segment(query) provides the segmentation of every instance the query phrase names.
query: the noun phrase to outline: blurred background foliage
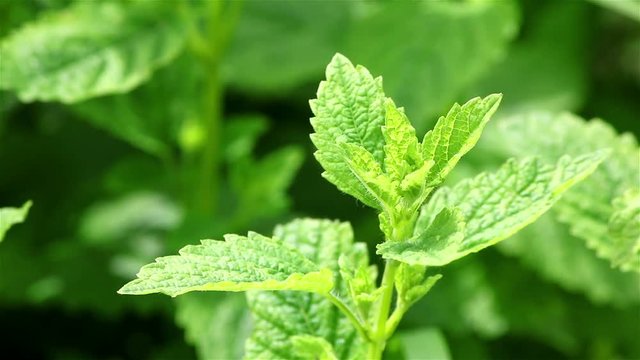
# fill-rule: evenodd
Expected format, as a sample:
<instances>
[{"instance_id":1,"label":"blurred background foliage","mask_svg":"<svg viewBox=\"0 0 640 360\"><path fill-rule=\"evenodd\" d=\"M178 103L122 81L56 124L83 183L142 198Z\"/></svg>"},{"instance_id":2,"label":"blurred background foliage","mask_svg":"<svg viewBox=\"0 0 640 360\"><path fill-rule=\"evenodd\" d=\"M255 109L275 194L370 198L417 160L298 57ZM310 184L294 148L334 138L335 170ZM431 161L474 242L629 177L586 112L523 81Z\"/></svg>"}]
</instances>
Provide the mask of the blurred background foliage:
<instances>
[{"instance_id":1,"label":"blurred background foliage","mask_svg":"<svg viewBox=\"0 0 640 360\"><path fill-rule=\"evenodd\" d=\"M357 239L373 246L381 239L374 213L325 182L312 155L308 104L333 53L340 52L384 78L385 89L406 111L421 135L455 102L494 92L504 92L503 104L477 148L468 155L453 175L454 180L494 168L506 158L536 155L547 160L604 147L612 148L612 158L550 213L501 246L470 257L444 269L444 279L409 313L387 351L388 358L517 359L640 359L640 258L626 257L620 243L638 236L637 212L622 229L614 225L630 204L638 203L640 177L637 138L640 133L640 3L634 0L392 1L124 1L0 0L0 206L15 206L34 201L26 222L11 229L0 246L0 314L4 352L21 358L74 359L239 358L252 323L240 294L190 294L173 300L163 296L123 297L115 293L144 263L200 239L255 230L269 234L276 223L298 216L325 217L352 221Z\"/></svg>"}]
</instances>

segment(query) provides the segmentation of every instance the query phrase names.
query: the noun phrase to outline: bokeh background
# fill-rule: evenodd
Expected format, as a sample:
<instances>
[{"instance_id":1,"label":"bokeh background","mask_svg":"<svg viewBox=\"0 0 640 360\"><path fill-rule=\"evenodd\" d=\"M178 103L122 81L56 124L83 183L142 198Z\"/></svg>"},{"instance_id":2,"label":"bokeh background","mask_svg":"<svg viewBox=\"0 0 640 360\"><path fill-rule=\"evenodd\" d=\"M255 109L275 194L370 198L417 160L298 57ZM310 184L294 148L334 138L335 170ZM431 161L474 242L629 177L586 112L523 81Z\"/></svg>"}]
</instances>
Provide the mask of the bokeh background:
<instances>
[{"instance_id":1,"label":"bokeh background","mask_svg":"<svg viewBox=\"0 0 640 360\"><path fill-rule=\"evenodd\" d=\"M337 51L384 78L385 92L406 110L421 137L452 104L498 91L504 94L503 104L480 144L462 162L450 182L493 168L509 156L543 155L553 160L568 152L614 145L619 160L609 171L637 187L639 182L636 138L640 135L640 2L632 0L322 1L211 1L147 0L136 1L0 0L0 206L19 206L29 199L34 203L25 222L11 229L0 246L0 313L2 353L26 359L140 359L239 358L251 322L241 294L195 294L173 299L159 295L136 297L116 295L116 290L135 275L140 266L200 239L254 230L270 235L274 225L300 215L352 221L357 239L373 246L382 239L375 213L326 182L311 153L308 99L313 99L326 65ZM412 346L431 346L453 359L640 359L640 284L637 272L616 269L590 249L573 224L549 215L503 245L464 259L443 270L444 277L404 320L401 332L430 330L431 345L417 338ZM401 358L412 351L390 344L389 358ZM594 117L603 119L598 128L583 132Z\"/></svg>"}]
</instances>

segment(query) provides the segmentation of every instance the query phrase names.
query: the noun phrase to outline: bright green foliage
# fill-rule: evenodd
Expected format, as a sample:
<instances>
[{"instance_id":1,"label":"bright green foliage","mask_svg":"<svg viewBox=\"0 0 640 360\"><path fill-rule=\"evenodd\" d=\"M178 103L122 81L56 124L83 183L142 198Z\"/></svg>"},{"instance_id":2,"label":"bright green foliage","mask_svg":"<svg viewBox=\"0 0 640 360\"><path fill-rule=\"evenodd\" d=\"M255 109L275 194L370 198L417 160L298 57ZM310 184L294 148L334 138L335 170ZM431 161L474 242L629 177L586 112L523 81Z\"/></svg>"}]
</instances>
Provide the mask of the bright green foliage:
<instances>
[{"instance_id":1,"label":"bright green foliage","mask_svg":"<svg viewBox=\"0 0 640 360\"><path fill-rule=\"evenodd\" d=\"M310 101L316 117L311 119L315 132L312 139L317 148L316 157L325 170L323 176L333 183L341 190L355 197L364 203L381 211L381 228L388 239L398 240L406 236L406 229L411 227L418 210L433 188L438 185L459 159L475 145L484 127L499 104L500 95L492 95L484 99L476 98L461 106L456 104L448 114L440 119L434 131L427 133L422 144L418 142L414 129L401 108L397 108L391 99L384 98L380 79L373 79L367 70L359 66L355 68L347 58L337 54L327 68L327 80L321 83L318 90L318 99Z\"/></svg>"},{"instance_id":2,"label":"bright green foliage","mask_svg":"<svg viewBox=\"0 0 640 360\"><path fill-rule=\"evenodd\" d=\"M180 255L157 258L156 262L143 267L138 274L138 279L131 281L118 291L122 294L134 294L164 293L172 297L192 291L244 291L253 289L276 290L295 290L328 293L333 287L333 273L326 268L321 268L306 258L297 250L284 244L276 238L272 239L250 231L247 237L230 234L225 236L225 241L202 240L200 245L189 245L180 250Z\"/></svg>"},{"instance_id":3,"label":"bright green foliage","mask_svg":"<svg viewBox=\"0 0 640 360\"><path fill-rule=\"evenodd\" d=\"M487 140L492 143L499 138L504 140L497 148L497 152L511 156L536 155L548 160L555 158L562 154L576 155L603 148L611 148L611 156L587 180L576 186L575 191L568 192L555 208L559 220L568 224L573 235L586 240L588 246L594 249L599 256L610 259L618 266L624 269L630 269L634 267L617 260L623 258L633 261L632 247L617 248L620 244L610 232L609 223L615 211L611 201L640 186L640 149L635 138L630 134L618 135L612 127L598 119L586 122L578 117L569 114L555 115L543 113L536 113L526 116L509 118L502 120L496 130L489 133ZM542 138L526 135L542 131L550 136ZM624 226L618 218L617 228ZM621 255L626 251L627 256ZM633 217L626 220L633 221Z\"/></svg>"},{"instance_id":4,"label":"bright green foliage","mask_svg":"<svg viewBox=\"0 0 640 360\"><path fill-rule=\"evenodd\" d=\"M439 185L461 158L465 154L475 146L485 126L499 105L502 96L493 94L483 99L475 98L462 105L455 104L446 116L440 118L433 130L427 132L422 143L423 158L432 159L436 162L429 172L429 184L433 186Z\"/></svg>"},{"instance_id":5,"label":"bright green foliage","mask_svg":"<svg viewBox=\"0 0 640 360\"><path fill-rule=\"evenodd\" d=\"M329 343L324 339L320 337L308 335L296 335L291 338L294 353L302 359L317 360L338 360L337 356L336 356L330 343Z\"/></svg>"},{"instance_id":6,"label":"bright green foliage","mask_svg":"<svg viewBox=\"0 0 640 360\"><path fill-rule=\"evenodd\" d=\"M603 151L572 159L568 157L561 158L555 167L542 164L537 159L528 159L520 162L508 161L498 172L482 174L473 179L462 182L451 189L445 188L440 189L423 209L417 223L415 237L405 242L389 242L378 245L378 252L385 257L413 264L432 266L442 266L470 253L479 251L507 238L534 221L551 207L567 189L593 172L606 155ZM454 210L444 209L455 206Z\"/></svg>"},{"instance_id":7,"label":"bright green foliage","mask_svg":"<svg viewBox=\"0 0 640 360\"><path fill-rule=\"evenodd\" d=\"M611 245L611 250L604 247L601 250L605 257L611 258L614 266L619 266L624 270L632 269L636 271L640 272L640 188L635 188L628 191L620 197L613 200L614 211L609 221L609 233L614 241ZM607 250L613 254L605 254Z\"/></svg>"},{"instance_id":8,"label":"bright green foliage","mask_svg":"<svg viewBox=\"0 0 640 360\"><path fill-rule=\"evenodd\" d=\"M6 233L13 225L20 223L24 221L32 204L32 201L26 201L20 208L6 207L0 208L0 242L3 240Z\"/></svg>"},{"instance_id":9,"label":"bright green foliage","mask_svg":"<svg viewBox=\"0 0 640 360\"><path fill-rule=\"evenodd\" d=\"M345 151L341 145L345 143L359 146L371 154L374 160L380 163L383 158L382 126L385 118L384 97L381 78L373 78L367 69L361 66L356 67L344 56L337 53L327 67L326 74L327 80L320 83L317 94L317 99L311 101L310 105L315 117L310 120L315 132L311 135L311 139L318 150L315 154L316 158L324 168L323 176L342 191L351 195L371 207L379 208L380 204L364 185L353 176L351 170L345 161Z\"/></svg>"},{"instance_id":10,"label":"bright green foliage","mask_svg":"<svg viewBox=\"0 0 640 360\"><path fill-rule=\"evenodd\" d=\"M27 102L38 100L71 103L97 96L128 91L145 81L155 69L166 64L178 54L183 44L183 33L180 25L165 7L151 6L145 2L124 4L110 1L98 4L83 2L56 13L51 13L27 24L0 43L3 64L0 68L0 89L8 89L16 91L22 101Z\"/></svg>"},{"instance_id":11,"label":"bright green foliage","mask_svg":"<svg viewBox=\"0 0 640 360\"><path fill-rule=\"evenodd\" d=\"M501 95L496 94L455 105L420 142L405 112L383 93L381 78L375 78L363 66L355 66L344 56L336 53L326 71L327 80L320 83L316 99L309 102L315 117L310 120L315 132L310 136L317 149L315 156L325 170L323 176L343 191L379 211L380 227L386 239L377 245L378 253L387 260L381 282L377 287L377 269L369 264L366 246L354 243L350 224L327 220L299 219L276 228L272 239L250 232L248 236L226 235L225 242L203 240L201 245L184 247L178 256L163 257L142 268L137 278L119 291L126 294L164 293L174 296L191 291L249 291L246 298L254 320L252 332L245 344L244 358L287 359L381 359L387 343L411 306L427 294L442 276L428 274L427 267L444 265L506 239L533 222L554 205L567 190L591 174L609 154L607 150L589 151L560 157L555 166L539 158L510 159L497 172L488 172L435 192L461 158L476 145L483 130L500 103ZM227 157L231 173L230 184L239 193L248 192L247 202L240 201L239 210L248 212L248 218L258 218L250 210L264 192L268 193L262 202L267 206L280 203L269 192L280 194L291 178L269 175L288 163L294 168L298 166L293 156L287 161L275 155L255 162L250 155L256 136L262 129L258 122L249 122L251 130L246 137L231 137ZM196 332L208 332L203 321L186 315L199 304L186 302L182 309L183 323L189 330L190 338L204 354L210 348ZM628 207L626 198L618 202L617 222L612 222L613 231L627 242L629 230L624 226L638 209ZM484 292L477 300L482 306L469 313L479 323L492 318L482 313L493 305L492 292ZM482 326L496 334L506 330L505 320L500 318ZM430 339L440 356L449 356L441 341ZM207 317L211 322L220 316L211 311ZM240 215L231 217L240 224L245 223ZM405 356L430 356L411 352ZM225 340L235 343L236 338L232 336Z\"/></svg>"},{"instance_id":12,"label":"bright green foliage","mask_svg":"<svg viewBox=\"0 0 640 360\"><path fill-rule=\"evenodd\" d=\"M308 335L324 338L332 347L338 359L362 359L361 349L362 340L349 322L331 302L323 295L298 292L248 292L249 306L254 317L254 328L252 336L247 340L245 358L250 359L258 358L265 359L301 359L291 351L293 335ZM351 257L351 261L363 261L355 256L362 255L361 251L356 251L351 255L353 243L353 234L349 224L326 220L298 219L288 224L276 227L273 238L282 239L283 245L298 248L307 260L316 262L319 266L331 269L334 274L338 274L338 259L341 255ZM340 294L347 294L345 281L336 275L333 280L335 284L334 291Z\"/></svg>"}]
</instances>

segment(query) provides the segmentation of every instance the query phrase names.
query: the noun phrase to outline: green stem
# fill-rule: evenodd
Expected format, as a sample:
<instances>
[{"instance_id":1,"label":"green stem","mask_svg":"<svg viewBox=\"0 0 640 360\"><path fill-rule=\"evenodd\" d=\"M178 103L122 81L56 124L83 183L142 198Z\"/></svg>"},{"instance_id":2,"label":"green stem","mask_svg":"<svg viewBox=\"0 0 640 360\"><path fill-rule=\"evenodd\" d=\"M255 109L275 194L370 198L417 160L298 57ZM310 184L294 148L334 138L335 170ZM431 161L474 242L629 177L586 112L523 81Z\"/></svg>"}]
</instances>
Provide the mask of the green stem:
<instances>
[{"instance_id":1,"label":"green stem","mask_svg":"<svg viewBox=\"0 0 640 360\"><path fill-rule=\"evenodd\" d=\"M350 321L354 326L363 338L369 340L369 335L365 327L364 323L340 298L331 293L326 294L327 299L331 301Z\"/></svg>"},{"instance_id":2,"label":"green stem","mask_svg":"<svg viewBox=\"0 0 640 360\"><path fill-rule=\"evenodd\" d=\"M374 360L381 359L386 343L387 338L386 331L386 323L390 312L394 289L395 274L400 262L393 260L388 260L386 264L381 285L384 290L379 303L377 316L374 318L375 322L371 341L369 342L368 357L369 360Z\"/></svg>"},{"instance_id":3,"label":"green stem","mask_svg":"<svg viewBox=\"0 0 640 360\"><path fill-rule=\"evenodd\" d=\"M219 186L219 174L220 160L219 152L221 138L220 133L220 126L222 115L222 91L219 79L218 68L217 62L209 61L208 66L209 72L207 76L204 92L202 108L202 124L205 131L205 137L206 141L202 151L200 167L199 182L199 191L195 194L198 208L205 213L213 213L217 199L217 190Z\"/></svg>"},{"instance_id":4,"label":"green stem","mask_svg":"<svg viewBox=\"0 0 640 360\"><path fill-rule=\"evenodd\" d=\"M214 214L218 200L217 195L220 184L219 176L221 163L221 126L223 114L223 88L220 78L220 62L239 17L243 1L231 1L225 9L223 1L210 1L209 6L209 14L206 32L202 34L196 26L191 26L192 51L199 58L207 73L203 91L203 100L200 117L206 140L200 156L200 162L197 180L198 186L193 199L196 209L205 214ZM192 17L192 21L197 21L186 6L184 12Z\"/></svg>"},{"instance_id":5,"label":"green stem","mask_svg":"<svg viewBox=\"0 0 640 360\"><path fill-rule=\"evenodd\" d=\"M388 338L394 333L402 318L408 309L405 304L401 302L397 302L394 311L388 319L385 326L385 337Z\"/></svg>"}]
</instances>

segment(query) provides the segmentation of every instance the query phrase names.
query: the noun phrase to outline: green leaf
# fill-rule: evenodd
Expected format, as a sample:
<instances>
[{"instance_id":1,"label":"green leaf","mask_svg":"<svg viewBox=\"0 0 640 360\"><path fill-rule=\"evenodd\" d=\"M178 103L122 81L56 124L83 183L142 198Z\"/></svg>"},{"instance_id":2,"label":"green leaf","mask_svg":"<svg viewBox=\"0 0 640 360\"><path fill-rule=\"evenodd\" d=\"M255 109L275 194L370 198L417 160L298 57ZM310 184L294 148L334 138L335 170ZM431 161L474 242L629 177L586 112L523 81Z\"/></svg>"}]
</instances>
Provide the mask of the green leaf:
<instances>
[{"instance_id":1,"label":"green leaf","mask_svg":"<svg viewBox=\"0 0 640 360\"><path fill-rule=\"evenodd\" d=\"M421 135L430 127L432 118L458 99L462 90L472 83L502 57L511 39L515 36L518 25L518 15L513 1L468 1L464 2L422 1L418 2L390 2L378 4L374 3L358 13L359 17L347 31L344 53L357 63L366 64L371 71L385 76L385 88L388 95L407 108L407 114Z\"/></svg>"},{"instance_id":2,"label":"green leaf","mask_svg":"<svg viewBox=\"0 0 640 360\"><path fill-rule=\"evenodd\" d=\"M358 145L349 143L340 143L339 145L344 152L343 159L352 175L366 192L366 194L375 200L376 208L386 210L393 207L398 200L398 194L390 177L384 173L380 165L374 158L372 154L362 147Z\"/></svg>"},{"instance_id":3,"label":"green leaf","mask_svg":"<svg viewBox=\"0 0 640 360\"><path fill-rule=\"evenodd\" d=\"M376 265L369 265L368 250L365 243L356 243L349 253L342 254L339 258L339 267L341 276L345 283L350 298L354 301L361 319L368 319L370 310L372 306L381 294L381 289L376 288L376 281L378 273Z\"/></svg>"},{"instance_id":4,"label":"green leaf","mask_svg":"<svg viewBox=\"0 0 640 360\"><path fill-rule=\"evenodd\" d=\"M384 148L384 165L385 171L392 180L399 182L403 180L407 175L423 165L423 157L420 151L418 141L415 130L404 113L404 109L396 107L392 100L387 98L385 102L385 123L382 129L385 143Z\"/></svg>"},{"instance_id":5,"label":"green leaf","mask_svg":"<svg viewBox=\"0 0 640 360\"><path fill-rule=\"evenodd\" d=\"M24 222L29 210L32 205L32 201L27 201L19 208L10 207L6 207L0 208L0 242L3 240L6 233L13 225L18 224Z\"/></svg>"},{"instance_id":6,"label":"green leaf","mask_svg":"<svg viewBox=\"0 0 640 360\"><path fill-rule=\"evenodd\" d=\"M148 79L154 70L166 64L179 54L184 41L181 25L165 6L140 2L131 3L113 2L96 3L92 2L80 2L64 10L47 14L24 26L3 40L0 47L3 57L3 65L0 69L0 89L15 90L23 102L42 101L57 101L71 103L106 94L127 92Z\"/></svg>"},{"instance_id":7,"label":"green leaf","mask_svg":"<svg viewBox=\"0 0 640 360\"><path fill-rule=\"evenodd\" d=\"M396 275L395 285L398 293L399 302L407 309L429 292L429 291L442 276L439 274L431 276L426 276L426 267L419 265L410 265L402 263Z\"/></svg>"},{"instance_id":8,"label":"green leaf","mask_svg":"<svg viewBox=\"0 0 640 360\"><path fill-rule=\"evenodd\" d=\"M389 257L410 264L420 264L424 265L445 264L451 261L458 256L459 250L463 245L465 238L465 229L466 225L462 213L456 209L443 208L425 229L422 225L427 221L420 218L417 227L424 230L408 241L390 241L383 243L377 245L378 253L382 255L386 258ZM423 264L426 253L429 258L428 264ZM423 217L426 211L422 211Z\"/></svg>"},{"instance_id":9,"label":"green leaf","mask_svg":"<svg viewBox=\"0 0 640 360\"><path fill-rule=\"evenodd\" d=\"M518 116L502 119L495 128L487 132L487 142L493 144L493 151L504 156L525 156L534 154L548 160L564 154L574 155L604 148L611 148L611 155L591 176L565 195L554 209L560 221L569 224L572 234L585 240L588 246L596 251L599 256L612 260L618 266L628 269L627 265L616 262L618 251L627 251L631 249L617 249L621 245L611 232L609 224L615 210L613 201L640 185L638 178L640 171L640 150L636 139L630 134L619 135L610 125L596 119L587 122L576 116L569 114L532 113L524 116ZM543 131L547 136L529 136ZM494 143L498 139L502 139L501 143ZM616 227L626 226L620 223Z\"/></svg>"},{"instance_id":10,"label":"green leaf","mask_svg":"<svg viewBox=\"0 0 640 360\"><path fill-rule=\"evenodd\" d=\"M312 141L318 150L314 154L324 169L323 176L342 191L355 197L367 205L376 208L380 207L375 198L354 175L347 163L342 144L346 143L359 146L371 154L374 160L381 165L384 157L383 146L383 137L381 128L385 121L384 96L381 78L373 78L366 68L360 66L354 67L350 61L340 54L336 54L326 69L326 81L321 82L317 92L317 99L309 101L315 117L310 120L315 132L311 136Z\"/></svg>"},{"instance_id":11,"label":"green leaf","mask_svg":"<svg viewBox=\"0 0 640 360\"><path fill-rule=\"evenodd\" d=\"M79 233L83 239L92 244L104 244L129 237L133 234L153 230L170 230L179 224L183 217L182 211L178 206L161 194L150 192L137 192L128 194L120 198L94 204L84 213L80 220Z\"/></svg>"},{"instance_id":12,"label":"green leaf","mask_svg":"<svg viewBox=\"0 0 640 360\"><path fill-rule=\"evenodd\" d=\"M301 359L293 353L292 335L308 335L322 338L333 347L336 357L340 359L363 359L363 343L353 326L331 301L321 294L311 294L299 292L259 292L248 292L248 303L254 317L254 332L247 342L245 357L249 359ZM335 221L307 219L299 219L275 229L274 238L282 239L284 245L299 249L306 258L316 262L319 266L330 269L335 275L333 282L335 283L334 292L338 294L347 294L346 282L337 275L339 271L338 259L343 254L348 254L353 251L353 234L349 224Z\"/></svg>"},{"instance_id":13,"label":"green leaf","mask_svg":"<svg viewBox=\"0 0 640 360\"><path fill-rule=\"evenodd\" d=\"M175 299L176 309L176 321L185 331L185 337L187 341L196 347L197 354L200 359L240 359L244 352L244 342L250 331L250 318L244 295L237 293L225 293L198 292L181 295Z\"/></svg>"},{"instance_id":14,"label":"green leaf","mask_svg":"<svg viewBox=\"0 0 640 360\"><path fill-rule=\"evenodd\" d=\"M257 160L248 155L229 162L230 172L229 178L230 184L238 199L238 203L234 210L234 219L240 224L245 223L251 219L257 219L272 216L276 216L283 212L289 205L289 199L286 192L303 161L303 150L296 146L288 146L276 150Z\"/></svg>"},{"instance_id":15,"label":"green leaf","mask_svg":"<svg viewBox=\"0 0 640 360\"><path fill-rule=\"evenodd\" d=\"M296 335L291 338L293 346L293 352L302 359L317 360L338 360L338 359L333 350L333 346L324 339L320 337L308 335Z\"/></svg>"},{"instance_id":16,"label":"green leaf","mask_svg":"<svg viewBox=\"0 0 640 360\"><path fill-rule=\"evenodd\" d=\"M280 95L283 91L311 81L321 74L326 64L326 60L334 54L344 35L344 29L350 19L349 2L326 2L287 0L281 0L276 2L248 1L243 4L242 12L224 55L221 66L221 76L233 86L249 92L266 92Z\"/></svg>"},{"instance_id":17,"label":"green leaf","mask_svg":"<svg viewBox=\"0 0 640 360\"><path fill-rule=\"evenodd\" d=\"M433 130L427 132L422 143L422 150L424 159L432 159L435 163L429 173L429 183L435 185L439 184L455 166L462 156L472 149L478 141L485 126L499 105L501 98L501 94L494 94L483 98L474 98L461 106L456 103L446 115L440 118Z\"/></svg>"},{"instance_id":18,"label":"green leaf","mask_svg":"<svg viewBox=\"0 0 640 360\"><path fill-rule=\"evenodd\" d=\"M272 239L250 231L247 237L230 234L225 236L225 241L202 240L200 245L189 245L181 249L178 255L158 258L155 263L144 266L138 274L138 278L123 286L118 292L122 294L140 295L154 293L163 293L171 296L175 296L193 291L242 291L258 289L269 290L291 290L327 293L334 287L332 270L320 267L303 256L300 252L276 238Z\"/></svg>"},{"instance_id":19,"label":"green leaf","mask_svg":"<svg viewBox=\"0 0 640 360\"><path fill-rule=\"evenodd\" d=\"M430 328L420 329L407 331L403 331L398 334L403 345L403 349L407 359L441 360L447 360L451 359L448 346L445 338L441 332L438 329Z\"/></svg>"},{"instance_id":20,"label":"green leaf","mask_svg":"<svg viewBox=\"0 0 640 360\"><path fill-rule=\"evenodd\" d=\"M150 80L132 91L122 94L116 94L94 98L74 104L70 109L93 126L108 132L112 135L131 144L139 149L169 161L178 143L186 153L203 144L204 130L200 128L196 113L200 104L196 95L202 75L196 59L183 56L155 72ZM162 99L162 106L158 106L158 99Z\"/></svg>"},{"instance_id":21,"label":"green leaf","mask_svg":"<svg viewBox=\"0 0 640 360\"><path fill-rule=\"evenodd\" d=\"M518 162L510 160L494 173L486 173L460 183L451 189L443 188L437 192L432 200L423 207L417 223L414 238L404 242L389 242L378 245L378 253L384 257L416 265L441 266L504 240L535 220L550 208L566 190L592 173L607 156L607 152L596 152L574 158L564 157L559 160L555 167L542 164L539 160L533 158ZM456 207L458 211L442 210L446 207ZM456 233L464 232L463 238ZM439 214L433 220L433 214Z\"/></svg>"},{"instance_id":22,"label":"green leaf","mask_svg":"<svg viewBox=\"0 0 640 360\"><path fill-rule=\"evenodd\" d=\"M620 197L613 200L613 206L614 210L609 222L609 227L608 231L614 243L608 244L603 244L599 254L604 257L611 258L614 266L620 266L622 270L634 270L640 273L640 188L635 188L629 190Z\"/></svg>"}]
</instances>

